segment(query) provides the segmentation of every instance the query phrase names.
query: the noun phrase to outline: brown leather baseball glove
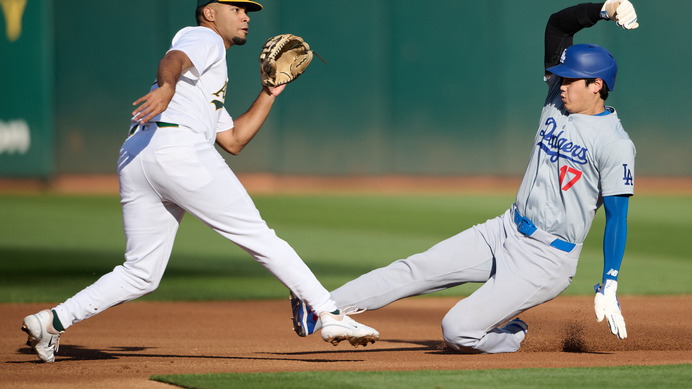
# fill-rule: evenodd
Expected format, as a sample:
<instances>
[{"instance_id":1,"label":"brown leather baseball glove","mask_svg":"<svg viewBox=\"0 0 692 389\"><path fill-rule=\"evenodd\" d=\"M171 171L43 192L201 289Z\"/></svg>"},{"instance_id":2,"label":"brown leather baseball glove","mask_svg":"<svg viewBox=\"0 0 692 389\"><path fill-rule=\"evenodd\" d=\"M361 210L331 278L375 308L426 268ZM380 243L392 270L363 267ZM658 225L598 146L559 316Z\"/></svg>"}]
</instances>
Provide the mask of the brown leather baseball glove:
<instances>
[{"instance_id":1,"label":"brown leather baseball glove","mask_svg":"<svg viewBox=\"0 0 692 389\"><path fill-rule=\"evenodd\" d=\"M259 57L262 85L273 87L291 82L303 73L313 58L313 52L305 41L301 37L290 34L282 34L271 38L265 43Z\"/></svg>"}]
</instances>

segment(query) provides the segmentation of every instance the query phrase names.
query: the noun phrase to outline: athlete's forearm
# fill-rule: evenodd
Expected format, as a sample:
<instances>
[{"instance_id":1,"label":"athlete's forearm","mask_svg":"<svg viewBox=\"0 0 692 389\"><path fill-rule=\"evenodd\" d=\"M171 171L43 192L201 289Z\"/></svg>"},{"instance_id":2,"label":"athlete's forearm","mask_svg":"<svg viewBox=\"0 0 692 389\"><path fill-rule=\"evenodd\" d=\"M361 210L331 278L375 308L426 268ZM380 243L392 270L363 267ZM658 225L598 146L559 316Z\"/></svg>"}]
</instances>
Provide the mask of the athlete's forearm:
<instances>
[{"instance_id":1,"label":"athlete's forearm","mask_svg":"<svg viewBox=\"0 0 692 389\"><path fill-rule=\"evenodd\" d=\"M544 60L546 68L559 64L561 53L568 47L572 45L574 35L583 28L590 27L597 23L600 19L600 13L603 3L584 3L567 8L552 14L547 23L545 34L545 53Z\"/></svg>"},{"instance_id":2,"label":"athlete's forearm","mask_svg":"<svg viewBox=\"0 0 692 389\"><path fill-rule=\"evenodd\" d=\"M604 232L603 246L604 264L602 282L604 282L608 279L617 280L621 264L624 256L627 234L628 196L607 196L603 198L606 220Z\"/></svg>"},{"instance_id":3,"label":"athlete's forearm","mask_svg":"<svg viewBox=\"0 0 692 389\"><path fill-rule=\"evenodd\" d=\"M234 120L234 128L217 134L216 141L218 145L231 154L236 155L250 142L259 131L269 114L278 93L274 94L270 89L265 87L251 106L246 112Z\"/></svg>"}]
</instances>

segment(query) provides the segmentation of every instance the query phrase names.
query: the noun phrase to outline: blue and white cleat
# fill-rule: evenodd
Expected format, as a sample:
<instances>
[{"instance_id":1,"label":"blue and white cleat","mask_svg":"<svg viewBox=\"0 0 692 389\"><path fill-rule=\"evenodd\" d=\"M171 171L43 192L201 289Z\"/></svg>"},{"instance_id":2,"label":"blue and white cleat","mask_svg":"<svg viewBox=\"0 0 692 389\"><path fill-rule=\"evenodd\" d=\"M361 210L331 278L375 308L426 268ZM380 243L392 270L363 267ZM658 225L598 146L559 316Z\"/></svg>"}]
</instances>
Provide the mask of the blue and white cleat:
<instances>
[{"instance_id":1,"label":"blue and white cleat","mask_svg":"<svg viewBox=\"0 0 692 389\"><path fill-rule=\"evenodd\" d=\"M317 314L304 302L298 298L291 292L290 295L290 299L293 316L293 329L299 336L304 337L314 333L321 328L321 323Z\"/></svg>"}]
</instances>

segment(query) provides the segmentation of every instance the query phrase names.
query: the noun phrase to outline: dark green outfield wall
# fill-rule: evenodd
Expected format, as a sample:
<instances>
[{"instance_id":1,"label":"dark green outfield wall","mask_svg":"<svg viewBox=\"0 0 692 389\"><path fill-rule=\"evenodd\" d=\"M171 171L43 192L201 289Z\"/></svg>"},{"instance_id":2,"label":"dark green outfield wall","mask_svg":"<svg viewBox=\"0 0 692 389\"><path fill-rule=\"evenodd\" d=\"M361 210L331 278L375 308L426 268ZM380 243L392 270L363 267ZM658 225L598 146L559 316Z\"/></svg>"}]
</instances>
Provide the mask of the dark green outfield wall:
<instances>
[{"instance_id":1,"label":"dark green outfield wall","mask_svg":"<svg viewBox=\"0 0 692 389\"><path fill-rule=\"evenodd\" d=\"M341 175L356 174L522 174L546 90L543 80L543 32L549 14L575 3L561 0L438 1L433 3L406 0L300 1L265 0L263 12L252 14L251 29L247 45L229 49L229 92L226 105L233 117L245 111L260 89L257 57L264 41L272 35L289 32L304 37L329 64L314 60L306 74L286 89L262 131L240 156L227 158L235 171ZM126 135L133 100L146 93L154 79L157 65L178 28L195 23L193 0L125 0L119 1L29 0L23 15L24 32L15 42L0 38L2 80L0 112L0 175L43 175L55 173L114 173L119 146ZM575 43L590 42L608 47L621 65L616 87L608 102L615 107L637 147L637 173L649 175L692 175L690 108L692 25L685 20L692 10L692 1L676 0L665 3L676 12L665 12L655 0L635 0L641 28L627 32L606 21L576 35ZM25 153L3 150L3 132L10 122L24 119L30 128L31 146ZM27 94L25 80L38 81L37 92Z\"/></svg>"}]
</instances>

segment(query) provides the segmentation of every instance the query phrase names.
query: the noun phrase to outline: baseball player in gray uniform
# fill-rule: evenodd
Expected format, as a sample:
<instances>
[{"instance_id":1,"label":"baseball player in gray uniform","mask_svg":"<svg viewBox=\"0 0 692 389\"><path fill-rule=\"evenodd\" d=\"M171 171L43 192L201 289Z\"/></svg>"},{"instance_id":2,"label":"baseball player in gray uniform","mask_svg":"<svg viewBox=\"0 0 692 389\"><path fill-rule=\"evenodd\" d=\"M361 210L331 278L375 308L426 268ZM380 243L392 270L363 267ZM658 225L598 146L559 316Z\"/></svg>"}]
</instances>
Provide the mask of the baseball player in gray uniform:
<instances>
[{"instance_id":1,"label":"baseball player in gray uniform","mask_svg":"<svg viewBox=\"0 0 692 389\"><path fill-rule=\"evenodd\" d=\"M474 293L458 302L442 320L443 338L450 349L470 353L496 353L517 351L527 334L528 325L516 316L528 309L553 299L567 288L575 274L582 245L598 208L603 205L606 217L603 245L604 265L602 284L598 285L594 305L598 322L606 317L612 334L625 339L627 333L616 296L617 281L625 246L628 199L633 193L635 148L622 126L615 110L604 105L608 92L614 89L617 67L615 59L608 51L596 45L584 44L571 45L574 33L603 19L611 19L626 30L638 27L633 6L626 0L610 0L605 3L577 5L553 14L548 21L545 39L545 62L548 91L526 171L518 191L515 203L505 213L439 243L428 250L367 273L331 292L339 308L355 312L377 309L403 298L434 292L469 282L484 283ZM301 336L309 335L324 325L308 304L294 294L291 298L294 329Z\"/></svg>"},{"instance_id":2,"label":"baseball player in gray uniform","mask_svg":"<svg viewBox=\"0 0 692 389\"><path fill-rule=\"evenodd\" d=\"M197 0L196 13L198 26L182 28L173 38L171 47L159 64L157 79L149 93L137 100L129 136L121 148L118 168L126 245L125 262L62 304L26 317L21 328L28 333L28 342L44 362L53 362L60 335L68 327L114 306L154 291L160 282L172 250L175 235L184 214L189 212L224 237L242 247L295 294L315 308L321 318L323 339L334 344L347 339L352 345L365 345L378 339L377 331L355 321L338 310L336 303L293 249L267 226L244 188L214 146L215 143L231 154L238 154L259 130L268 115L275 100L286 86L264 87L247 112L233 120L224 106L227 84L226 49L245 43L250 19L247 12L262 10L262 6L254 1Z\"/></svg>"}]
</instances>

